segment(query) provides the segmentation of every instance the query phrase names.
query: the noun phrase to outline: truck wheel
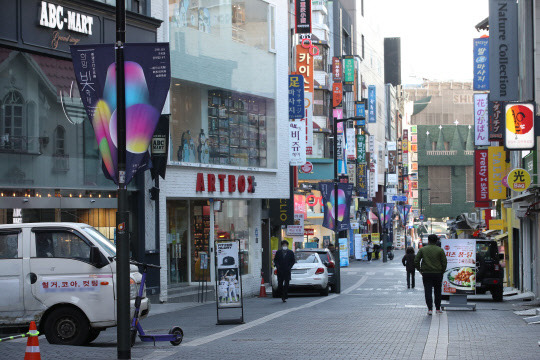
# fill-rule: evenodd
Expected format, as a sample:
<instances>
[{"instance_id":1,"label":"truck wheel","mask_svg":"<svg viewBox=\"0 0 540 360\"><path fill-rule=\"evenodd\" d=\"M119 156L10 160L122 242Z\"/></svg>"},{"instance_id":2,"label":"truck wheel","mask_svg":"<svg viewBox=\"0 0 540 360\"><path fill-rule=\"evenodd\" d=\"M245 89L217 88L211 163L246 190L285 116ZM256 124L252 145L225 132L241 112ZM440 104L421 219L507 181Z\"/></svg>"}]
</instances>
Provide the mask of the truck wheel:
<instances>
[{"instance_id":1,"label":"truck wheel","mask_svg":"<svg viewBox=\"0 0 540 360\"><path fill-rule=\"evenodd\" d=\"M54 310L47 316L44 328L47 341L52 344L69 345L83 345L89 337L90 328L88 319L86 317L80 310L70 307L59 307Z\"/></svg>"},{"instance_id":2,"label":"truck wheel","mask_svg":"<svg viewBox=\"0 0 540 360\"><path fill-rule=\"evenodd\" d=\"M99 335L101 333L101 329L91 328L90 328L88 336L86 340L86 343L90 343L94 341Z\"/></svg>"},{"instance_id":3,"label":"truck wheel","mask_svg":"<svg viewBox=\"0 0 540 360\"><path fill-rule=\"evenodd\" d=\"M493 301L500 302L504 301L503 300L503 287L502 285L500 286L496 286L490 289L490 293L491 291Z\"/></svg>"}]
</instances>

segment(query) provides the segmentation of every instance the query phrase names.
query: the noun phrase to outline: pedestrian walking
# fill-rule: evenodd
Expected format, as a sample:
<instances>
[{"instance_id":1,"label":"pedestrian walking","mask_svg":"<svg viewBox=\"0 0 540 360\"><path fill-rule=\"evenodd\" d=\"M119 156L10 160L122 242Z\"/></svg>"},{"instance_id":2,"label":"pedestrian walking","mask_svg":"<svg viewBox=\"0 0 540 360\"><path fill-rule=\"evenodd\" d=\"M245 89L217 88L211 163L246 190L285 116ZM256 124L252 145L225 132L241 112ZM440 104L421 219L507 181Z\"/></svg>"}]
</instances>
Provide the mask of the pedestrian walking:
<instances>
[{"instance_id":1,"label":"pedestrian walking","mask_svg":"<svg viewBox=\"0 0 540 360\"><path fill-rule=\"evenodd\" d=\"M375 245L374 243L374 260L379 260L379 253L381 246L380 248L380 244L376 243Z\"/></svg>"},{"instance_id":2,"label":"pedestrian walking","mask_svg":"<svg viewBox=\"0 0 540 360\"><path fill-rule=\"evenodd\" d=\"M366 247L367 256L368 262L371 262L373 250L373 244L371 240L372 239L368 239L368 241Z\"/></svg>"},{"instance_id":3,"label":"pedestrian walking","mask_svg":"<svg viewBox=\"0 0 540 360\"><path fill-rule=\"evenodd\" d=\"M406 250L406 253L402 259L402 264L406 267L407 277L407 288L410 289L412 284L412 287L414 290L415 286L415 252L413 247L409 246Z\"/></svg>"},{"instance_id":4,"label":"pedestrian walking","mask_svg":"<svg viewBox=\"0 0 540 360\"><path fill-rule=\"evenodd\" d=\"M447 265L447 260L443 248L436 246L438 238L435 234L428 235L428 244L419 250L415 258L415 266L420 272L423 278L423 282L425 293L425 298L428 309L428 315L432 315L433 305L433 300L432 293L434 290L435 296L435 306L437 314L441 314L441 293L443 273L445 272Z\"/></svg>"},{"instance_id":5,"label":"pedestrian walking","mask_svg":"<svg viewBox=\"0 0 540 360\"><path fill-rule=\"evenodd\" d=\"M274 258L274 264L277 270L278 286L278 293L281 293L282 301L285 302L288 297L288 291L289 283L291 279L291 270L293 266L296 262L295 256L293 251L288 249L289 242L285 240L281 241L282 249L277 251Z\"/></svg>"}]
</instances>

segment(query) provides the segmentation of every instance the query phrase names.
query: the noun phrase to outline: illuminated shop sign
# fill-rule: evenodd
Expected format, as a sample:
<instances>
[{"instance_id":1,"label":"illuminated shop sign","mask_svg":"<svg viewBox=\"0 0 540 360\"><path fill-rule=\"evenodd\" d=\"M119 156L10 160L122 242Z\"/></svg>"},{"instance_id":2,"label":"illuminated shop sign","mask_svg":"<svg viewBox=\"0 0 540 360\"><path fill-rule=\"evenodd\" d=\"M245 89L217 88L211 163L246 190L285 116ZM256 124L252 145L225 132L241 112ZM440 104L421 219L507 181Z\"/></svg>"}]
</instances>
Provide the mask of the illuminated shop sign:
<instances>
[{"instance_id":1,"label":"illuminated shop sign","mask_svg":"<svg viewBox=\"0 0 540 360\"><path fill-rule=\"evenodd\" d=\"M216 192L218 186L220 193L226 192L233 193L237 191L240 193L255 193L255 189L256 185L254 176L247 176L241 175L237 177L234 175L218 174L217 176L214 174L206 174L206 182L205 179L205 174L201 173L197 173L196 192L202 192L207 191L211 193Z\"/></svg>"}]
</instances>

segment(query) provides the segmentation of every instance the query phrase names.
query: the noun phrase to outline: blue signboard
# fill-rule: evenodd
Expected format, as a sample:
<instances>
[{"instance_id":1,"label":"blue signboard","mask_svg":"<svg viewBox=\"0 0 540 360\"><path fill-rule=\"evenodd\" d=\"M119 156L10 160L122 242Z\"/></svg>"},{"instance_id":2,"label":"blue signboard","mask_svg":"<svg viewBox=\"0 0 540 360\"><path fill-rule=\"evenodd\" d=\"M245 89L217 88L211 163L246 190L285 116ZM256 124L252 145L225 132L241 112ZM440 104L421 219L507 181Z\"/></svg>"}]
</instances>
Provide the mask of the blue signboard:
<instances>
[{"instance_id":1,"label":"blue signboard","mask_svg":"<svg viewBox=\"0 0 540 360\"><path fill-rule=\"evenodd\" d=\"M474 51L474 68L473 89L476 91L486 91L490 89L489 84L489 38L477 38L473 39L474 43L473 47Z\"/></svg>"},{"instance_id":2,"label":"blue signboard","mask_svg":"<svg viewBox=\"0 0 540 360\"><path fill-rule=\"evenodd\" d=\"M394 195L393 197L392 195L392 201L407 201L407 197L405 196L398 196Z\"/></svg>"},{"instance_id":3,"label":"blue signboard","mask_svg":"<svg viewBox=\"0 0 540 360\"><path fill-rule=\"evenodd\" d=\"M305 117L304 92L304 79L302 75L289 75L289 119L301 119Z\"/></svg>"},{"instance_id":4,"label":"blue signboard","mask_svg":"<svg viewBox=\"0 0 540 360\"><path fill-rule=\"evenodd\" d=\"M365 110L365 103L363 102L356 102L355 105L355 116L358 117L363 117L364 119L360 120L357 120L357 126L365 126L365 118L366 115Z\"/></svg>"},{"instance_id":5,"label":"blue signboard","mask_svg":"<svg viewBox=\"0 0 540 360\"><path fill-rule=\"evenodd\" d=\"M339 247L340 263L340 267L348 267L349 265L349 258L348 251L347 238L339 238Z\"/></svg>"},{"instance_id":6,"label":"blue signboard","mask_svg":"<svg viewBox=\"0 0 540 360\"><path fill-rule=\"evenodd\" d=\"M371 123L376 123L377 120L376 113L377 100L376 99L376 89L375 85L369 85L368 88L368 122Z\"/></svg>"}]
</instances>

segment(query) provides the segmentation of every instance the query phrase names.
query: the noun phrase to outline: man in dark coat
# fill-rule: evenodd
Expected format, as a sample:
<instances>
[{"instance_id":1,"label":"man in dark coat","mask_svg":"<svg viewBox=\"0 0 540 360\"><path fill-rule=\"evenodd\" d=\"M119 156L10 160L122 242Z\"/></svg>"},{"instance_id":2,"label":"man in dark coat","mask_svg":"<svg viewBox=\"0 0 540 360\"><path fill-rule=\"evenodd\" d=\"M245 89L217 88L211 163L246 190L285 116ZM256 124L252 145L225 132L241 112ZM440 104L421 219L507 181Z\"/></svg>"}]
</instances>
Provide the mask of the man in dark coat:
<instances>
[{"instance_id":1,"label":"man in dark coat","mask_svg":"<svg viewBox=\"0 0 540 360\"><path fill-rule=\"evenodd\" d=\"M289 242L285 240L281 242L282 249L277 251L274 258L274 264L277 269L278 289L278 293L281 293L282 297L282 301L285 302L288 297L288 292L289 282L291 279L291 270L293 266L296 262L295 256L293 251L288 249Z\"/></svg>"}]
</instances>

